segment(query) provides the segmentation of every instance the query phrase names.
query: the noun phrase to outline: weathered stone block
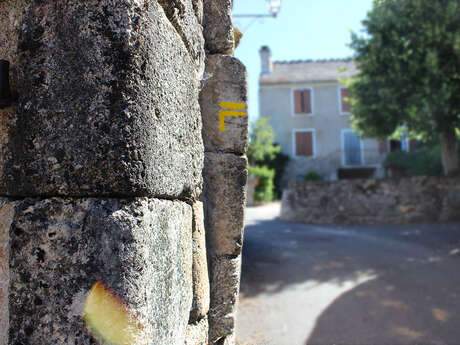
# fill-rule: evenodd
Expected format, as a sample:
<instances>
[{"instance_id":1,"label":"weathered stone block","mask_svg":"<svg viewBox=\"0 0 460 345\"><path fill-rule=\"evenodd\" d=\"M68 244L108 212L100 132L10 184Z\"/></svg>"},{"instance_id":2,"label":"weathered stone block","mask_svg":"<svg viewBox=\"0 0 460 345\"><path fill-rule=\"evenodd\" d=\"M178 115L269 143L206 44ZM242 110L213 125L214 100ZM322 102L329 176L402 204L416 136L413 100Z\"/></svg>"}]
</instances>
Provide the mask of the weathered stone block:
<instances>
[{"instance_id":1,"label":"weathered stone block","mask_svg":"<svg viewBox=\"0 0 460 345\"><path fill-rule=\"evenodd\" d=\"M247 116L234 116L225 117L225 132L220 129L220 117L219 112L226 109L220 107L220 102L246 104L248 100L247 96L248 92L246 67L239 60L233 57L224 55L212 55L207 57L205 73L205 80L203 88L200 94L200 103L202 111L203 127L203 138L206 151L215 152L230 152L240 154L245 154L248 144L248 119L246 105L243 109L233 110L237 112L245 112Z\"/></svg>"},{"instance_id":2,"label":"weathered stone block","mask_svg":"<svg viewBox=\"0 0 460 345\"><path fill-rule=\"evenodd\" d=\"M209 339L211 344L221 344L219 341L227 338L231 340L234 333L236 305L239 293L241 266L241 255L234 258L224 257L213 257L210 262L211 278L211 302L209 314L209 330L210 328ZM223 342L222 344L226 344L229 342Z\"/></svg>"},{"instance_id":3,"label":"weathered stone block","mask_svg":"<svg viewBox=\"0 0 460 345\"><path fill-rule=\"evenodd\" d=\"M193 251L193 268L192 272L193 290L193 299L189 322L193 323L205 317L209 310L210 297L208 267L207 265L206 246L203 205L201 202L195 202L192 207L193 211L193 231L192 235L193 243L192 247Z\"/></svg>"},{"instance_id":4,"label":"weathered stone block","mask_svg":"<svg viewBox=\"0 0 460 345\"><path fill-rule=\"evenodd\" d=\"M243 236L244 221L245 189L248 174L247 167L247 158L244 156L238 156L231 154L227 154L205 153L205 165L203 173L204 179L204 185L205 211L206 217L205 221L207 244L209 254L221 256L226 255L238 255L241 251Z\"/></svg>"},{"instance_id":5,"label":"weathered stone block","mask_svg":"<svg viewBox=\"0 0 460 345\"><path fill-rule=\"evenodd\" d=\"M202 24L203 24L203 11L204 13L203 6L203 0L192 0L192 4L194 9L199 23Z\"/></svg>"},{"instance_id":6,"label":"weathered stone block","mask_svg":"<svg viewBox=\"0 0 460 345\"><path fill-rule=\"evenodd\" d=\"M190 55L197 65L197 69L201 71L201 68L204 67L204 41L201 24L203 11L202 0L157 0L163 8L167 17L178 33ZM201 75L196 77L200 80Z\"/></svg>"},{"instance_id":7,"label":"weathered stone block","mask_svg":"<svg viewBox=\"0 0 460 345\"><path fill-rule=\"evenodd\" d=\"M204 0L204 13L203 22L205 42L205 47L208 52L212 54L220 53L225 54L232 54L234 47L234 41L232 20L231 16L233 4L233 0Z\"/></svg>"},{"instance_id":8,"label":"weathered stone block","mask_svg":"<svg viewBox=\"0 0 460 345\"><path fill-rule=\"evenodd\" d=\"M102 281L123 300L144 325L150 337L145 344L173 345L183 345L192 301L192 250L191 246L192 218L191 207L183 202L141 198L131 200L109 199L69 199L53 198L44 200L26 199L17 204L10 229L10 331L8 344L38 344L42 345L69 344L89 345L94 343L86 329L82 316L82 312L88 292L97 281Z\"/></svg>"},{"instance_id":9,"label":"weathered stone block","mask_svg":"<svg viewBox=\"0 0 460 345\"><path fill-rule=\"evenodd\" d=\"M216 345L235 345L236 343L236 337L234 333L226 337L221 339Z\"/></svg>"},{"instance_id":10,"label":"weathered stone block","mask_svg":"<svg viewBox=\"0 0 460 345\"><path fill-rule=\"evenodd\" d=\"M9 230L14 217L14 208L17 203L9 201L8 199L1 198L0 201L0 344L7 344L8 340L9 320L8 296L9 274Z\"/></svg>"},{"instance_id":11,"label":"weathered stone block","mask_svg":"<svg viewBox=\"0 0 460 345\"><path fill-rule=\"evenodd\" d=\"M19 31L24 13L28 6L28 1L24 0L17 0L13 1L0 1L0 23L2 23L2 29L0 32L0 59L8 60L13 65L15 65L17 58L17 50L19 35Z\"/></svg>"},{"instance_id":12,"label":"weathered stone block","mask_svg":"<svg viewBox=\"0 0 460 345\"><path fill-rule=\"evenodd\" d=\"M202 39L199 25L194 15L189 15L191 4L187 1L183 27L190 31L181 35L174 27L157 1L115 0L88 1L72 0L30 1L20 26L20 35L16 46L18 55L17 63L12 66L19 100L14 104L9 125L1 130L1 147L7 145L7 150L0 158L0 194L14 196L156 196L183 197L193 195L200 188L203 156L201 133L201 113L198 101L198 93L201 70L198 56ZM0 33L3 41L5 33Z\"/></svg>"},{"instance_id":13,"label":"weathered stone block","mask_svg":"<svg viewBox=\"0 0 460 345\"><path fill-rule=\"evenodd\" d=\"M186 335L185 345L208 345L208 322L206 317L200 321L194 324L190 324L187 326Z\"/></svg>"}]
</instances>

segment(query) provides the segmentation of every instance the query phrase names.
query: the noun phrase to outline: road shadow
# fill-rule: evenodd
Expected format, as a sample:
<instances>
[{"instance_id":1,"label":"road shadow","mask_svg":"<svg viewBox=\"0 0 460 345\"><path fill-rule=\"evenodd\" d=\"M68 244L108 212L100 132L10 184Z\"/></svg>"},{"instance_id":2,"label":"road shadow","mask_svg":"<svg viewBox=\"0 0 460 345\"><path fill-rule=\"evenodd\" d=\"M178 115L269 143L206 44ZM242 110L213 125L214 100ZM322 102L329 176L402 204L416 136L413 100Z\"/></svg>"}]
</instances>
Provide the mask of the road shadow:
<instances>
[{"instance_id":1,"label":"road shadow","mask_svg":"<svg viewBox=\"0 0 460 345\"><path fill-rule=\"evenodd\" d=\"M460 224L435 225L439 228L435 232L432 225L390 226L338 226L334 227L309 225L281 221L277 218L273 220L264 220L256 222L246 227L243 251L241 294L248 298L263 293L276 293L289 286L311 280L319 282L328 282L333 281L337 283L356 280L364 272L385 273L397 267L409 270L414 266L423 264L430 265L440 264L440 257L448 256L449 251L460 248Z\"/></svg>"},{"instance_id":2,"label":"road shadow","mask_svg":"<svg viewBox=\"0 0 460 345\"><path fill-rule=\"evenodd\" d=\"M389 345L458 345L460 337L459 291L455 284L445 287L444 283L438 286L436 281L429 282L430 277L426 277L428 284L420 284L420 278L409 277L403 282L399 281L393 282L389 279L379 279L367 282L345 293L332 303L320 316L316 321L316 326L304 345L323 345L327 344L346 345Z\"/></svg>"},{"instance_id":3,"label":"road shadow","mask_svg":"<svg viewBox=\"0 0 460 345\"><path fill-rule=\"evenodd\" d=\"M262 311L268 315L271 309L269 303L278 303L275 313L278 321L291 319L288 327L294 327L302 342L308 345L370 345L404 345L409 344L458 345L460 337L460 276L458 272L460 261L460 224L362 227L364 226L318 226L284 222L277 219L251 222L246 228L243 255L241 290L246 322ZM276 296L283 296L292 309L288 310ZM298 313L294 309L301 304L306 311ZM265 317L258 327L266 327L268 321ZM301 300L295 301L296 297L310 301Z\"/></svg>"}]
</instances>

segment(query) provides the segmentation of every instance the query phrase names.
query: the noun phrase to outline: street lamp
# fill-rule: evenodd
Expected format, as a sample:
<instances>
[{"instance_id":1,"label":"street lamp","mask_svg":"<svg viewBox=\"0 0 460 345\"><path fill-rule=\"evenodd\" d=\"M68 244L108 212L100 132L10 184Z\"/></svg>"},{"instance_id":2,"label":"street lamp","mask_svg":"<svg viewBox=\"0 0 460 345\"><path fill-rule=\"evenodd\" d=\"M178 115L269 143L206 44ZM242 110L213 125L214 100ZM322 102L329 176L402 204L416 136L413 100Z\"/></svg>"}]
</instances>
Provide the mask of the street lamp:
<instances>
[{"instance_id":1,"label":"street lamp","mask_svg":"<svg viewBox=\"0 0 460 345\"><path fill-rule=\"evenodd\" d=\"M269 11L274 18L276 18L277 14L279 13L281 4L281 0L266 0L267 6Z\"/></svg>"},{"instance_id":2,"label":"street lamp","mask_svg":"<svg viewBox=\"0 0 460 345\"><path fill-rule=\"evenodd\" d=\"M258 18L271 17L276 18L280 10L281 2L281 0L266 0L267 7L270 14L245 14L233 15L233 17L238 18Z\"/></svg>"}]
</instances>

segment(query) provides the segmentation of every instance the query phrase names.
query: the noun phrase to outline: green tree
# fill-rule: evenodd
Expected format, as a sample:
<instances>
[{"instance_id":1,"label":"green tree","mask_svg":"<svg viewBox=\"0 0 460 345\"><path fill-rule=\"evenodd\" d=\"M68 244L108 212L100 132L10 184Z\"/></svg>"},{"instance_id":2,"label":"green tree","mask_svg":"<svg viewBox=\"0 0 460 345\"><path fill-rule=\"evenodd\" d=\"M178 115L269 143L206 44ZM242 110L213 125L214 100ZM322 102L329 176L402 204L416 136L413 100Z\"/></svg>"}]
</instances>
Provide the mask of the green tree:
<instances>
[{"instance_id":1,"label":"green tree","mask_svg":"<svg viewBox=\"0 0 460 345\"><path fill-rule=\"evenodd\" d=\"M267 159L273 159L277 153L281 151L280 147L274 144L275 134L273 128L269 124L268 118L260 117L256 122L251 125L250 137L250 141L247 153L248 160L250 165L254 165Z\"/></svg>"},{"instance_id":2,"label":"green tree","mask_svg":"<svg viewBox=\"0 0 460 345\"><path fill-rule=\"evenodd\" d=\"M256 122L251 125L250 141L247 154L250 167L266 167L274 171L274 178L272 175L276 193L276 197L281 197L281 179L285 168L289 160L289 157L281 152L281 147L274 143L275 135L273 128L270 126L267 118L259 118Z\"/></svg>"},{"instance_id":3,"label":"green tree","mask_svg":"<svg viewBox=\"0 0 460 345\"><path fill-rule=\"evenodd\" d=\"M446 175L457 175L460 170L456 129L460 128L460 2L456 0L376 0L372 9L363 22L367 34L361 37L353 32L351 46L355 51L354 59L360 72L349 84L351 95L352 110L354 125L367 136L380 137L389 136L399 126L406 125L409 131L427 137L437 135L440 141L444 171Z\"/></svg>"}]
</instances>

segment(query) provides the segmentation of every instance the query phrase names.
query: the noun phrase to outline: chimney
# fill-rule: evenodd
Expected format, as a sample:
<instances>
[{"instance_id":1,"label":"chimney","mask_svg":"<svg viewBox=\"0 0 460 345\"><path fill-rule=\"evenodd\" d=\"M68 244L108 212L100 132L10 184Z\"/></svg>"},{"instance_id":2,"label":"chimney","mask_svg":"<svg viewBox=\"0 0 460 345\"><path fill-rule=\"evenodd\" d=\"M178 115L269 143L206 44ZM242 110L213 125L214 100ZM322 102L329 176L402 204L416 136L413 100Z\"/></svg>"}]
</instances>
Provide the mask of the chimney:
<instances>
[{"instance_id":1,"label":"chimney","mask_svg":"<svg viewBox=\"0 0 460 345\"><path fill-rule=\"evenodd\" d=\"M272 72L273 68L271 57L271 51L269 47L267 46L262 46L259 52L260 52L261 62L261 74L269 74Z\"/></svg>"}]
</instances>

